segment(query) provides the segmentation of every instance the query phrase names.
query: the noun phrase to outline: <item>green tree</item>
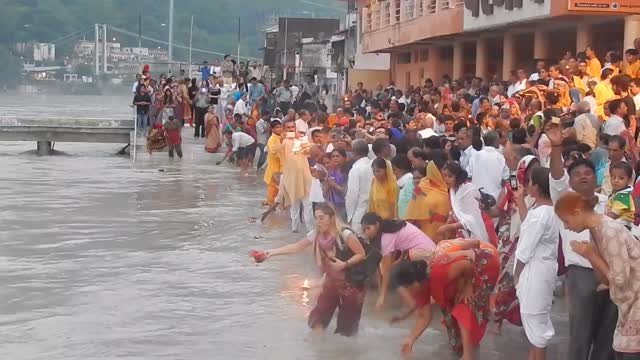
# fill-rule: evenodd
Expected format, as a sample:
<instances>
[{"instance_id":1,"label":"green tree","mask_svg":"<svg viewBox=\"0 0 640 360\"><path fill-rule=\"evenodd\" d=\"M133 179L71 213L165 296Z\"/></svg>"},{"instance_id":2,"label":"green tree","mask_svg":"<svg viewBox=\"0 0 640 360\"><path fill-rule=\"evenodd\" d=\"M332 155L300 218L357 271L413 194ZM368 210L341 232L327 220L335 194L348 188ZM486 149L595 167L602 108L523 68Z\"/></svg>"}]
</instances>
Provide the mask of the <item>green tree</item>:
<instances>
[{"instance_id":1,"label":"green tree","mask_svg":"<svg viewBox=\"0 0 640 360\"><path fill-rule=\"evenodd\" d=\"M10 49L5 46L0 45L0 64L3 64L0 67L0 86L4 87L5 86L11 88L16 87L21 76L21 67L19 59L14 55Z\"/></svg>"}]
</instances>

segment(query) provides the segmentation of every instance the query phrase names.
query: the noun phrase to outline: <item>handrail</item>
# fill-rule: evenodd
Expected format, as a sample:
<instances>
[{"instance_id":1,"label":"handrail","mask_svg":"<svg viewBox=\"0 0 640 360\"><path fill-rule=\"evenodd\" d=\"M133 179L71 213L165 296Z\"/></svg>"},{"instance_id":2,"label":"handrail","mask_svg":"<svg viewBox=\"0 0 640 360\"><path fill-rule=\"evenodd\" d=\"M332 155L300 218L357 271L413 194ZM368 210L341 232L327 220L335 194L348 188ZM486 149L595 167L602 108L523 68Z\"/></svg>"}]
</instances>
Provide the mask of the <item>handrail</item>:
<instances>
[{"instance_id":1,"label":"handrail","mask_svg":"<svg viewBox=\"0 0 640 360\"><path fill-rule=\"evenodd\" d=\"M364 32L368 32L389 27L401 23L423 17L435 15L440 12L453 10L464 6L464 0L373 0L370 6L363 8L363 14L362 18L365 23L363 27Z\"/></svg>"}]
</instances>

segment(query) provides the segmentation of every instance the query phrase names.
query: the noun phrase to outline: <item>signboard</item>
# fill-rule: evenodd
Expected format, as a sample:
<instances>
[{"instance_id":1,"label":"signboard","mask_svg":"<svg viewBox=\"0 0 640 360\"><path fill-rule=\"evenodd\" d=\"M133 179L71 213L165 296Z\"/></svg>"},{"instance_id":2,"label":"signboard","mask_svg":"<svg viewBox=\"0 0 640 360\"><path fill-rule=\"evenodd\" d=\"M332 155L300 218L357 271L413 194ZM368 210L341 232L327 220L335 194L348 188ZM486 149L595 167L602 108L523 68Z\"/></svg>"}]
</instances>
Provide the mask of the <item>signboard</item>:
<instances>
[{"instance_id":1,"label":"signboard","mask_svg":"<svg viewBox=\"0 0 640 360\"><path fill-rule=\"evenodd\" d=\"M580 11L593 11L606 12L629 13L636 13L640 12L640 0L569 0L569 10Z\"/></svg>"},{"instance_id":2,"label":"signboard","mask_svg":"<svg viewBox=\"0 0 640 360\"><path fill-rule=\"evenodd\" d=\"M463 28L465 31L470 30L478 30L498 26L503 26L512 23L522 21L526 21L550 16L550 6L551 0L464 0L464 19ZM628 0L631 1L639 1L637 0Z\"/></svg>"}]
</instances>

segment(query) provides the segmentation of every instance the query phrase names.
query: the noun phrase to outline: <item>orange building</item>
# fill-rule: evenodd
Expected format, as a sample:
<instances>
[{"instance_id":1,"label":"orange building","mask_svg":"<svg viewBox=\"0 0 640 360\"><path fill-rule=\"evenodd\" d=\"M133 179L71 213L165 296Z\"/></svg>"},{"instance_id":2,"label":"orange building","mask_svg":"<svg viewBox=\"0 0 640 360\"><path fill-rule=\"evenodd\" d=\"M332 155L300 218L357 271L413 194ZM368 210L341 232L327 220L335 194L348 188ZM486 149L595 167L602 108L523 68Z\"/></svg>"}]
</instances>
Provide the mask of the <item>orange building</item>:
<instances>
[{"instance_id":1,"label":"orange building","mask_svg":"<svg viewBox=\"0 0 640 360\"><path fill-rule=\"evenodd\" d=\"M534 59L561 59L568 50L574 54L591 45L595 48L602 63L607 50L616 50L623 54L625 49L633 47L633 40L640 35L640 0L371 0L367 5L361 7L361 41L364 52L387 52L391 54L391 77L400 88L422 84L426 78L439 79L446 74L456 78L469 73L484 77L495 75L506 80L512 70L521 67L532 71L535 64Z\"/></svg>"}]
</instances>

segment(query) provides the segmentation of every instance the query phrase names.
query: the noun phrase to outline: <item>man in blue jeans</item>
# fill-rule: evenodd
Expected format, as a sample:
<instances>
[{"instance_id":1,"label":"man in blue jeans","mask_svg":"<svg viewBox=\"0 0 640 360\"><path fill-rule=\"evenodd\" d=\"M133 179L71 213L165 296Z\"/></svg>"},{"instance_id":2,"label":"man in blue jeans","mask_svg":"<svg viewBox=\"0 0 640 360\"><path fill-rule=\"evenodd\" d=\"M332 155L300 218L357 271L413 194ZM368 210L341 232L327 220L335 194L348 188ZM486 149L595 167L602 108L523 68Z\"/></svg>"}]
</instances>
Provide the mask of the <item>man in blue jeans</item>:
<instances>
[{"instance_id":1,"label":"man in blue jeans","mask_svg":"<svg viewBox=\"0 0 640 360\"><path fill-rule=\"evenodd\" d=\"M138 91L134 97L133 103L136 107L137 121L137 125L139 129L143 130L150 126L149 119L149 109L151 102L151 97L147 92L146 85L141 85L138 87Z\"/></svg>"}]
</instances>

